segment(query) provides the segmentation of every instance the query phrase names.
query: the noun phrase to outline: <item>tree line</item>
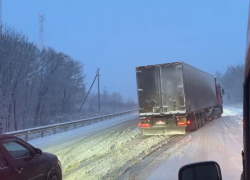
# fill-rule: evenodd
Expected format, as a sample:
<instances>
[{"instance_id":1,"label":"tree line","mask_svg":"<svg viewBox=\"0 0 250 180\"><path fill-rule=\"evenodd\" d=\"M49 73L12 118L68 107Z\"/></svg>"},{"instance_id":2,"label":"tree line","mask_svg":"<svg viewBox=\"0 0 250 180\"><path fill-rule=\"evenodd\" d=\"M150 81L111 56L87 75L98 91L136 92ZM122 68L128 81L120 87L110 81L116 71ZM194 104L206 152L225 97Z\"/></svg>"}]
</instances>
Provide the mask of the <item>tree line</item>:
<instances>
[{"instance_id":1,"label":"tree line","mask_svg":"<svg viewBox=\"0 0 250 180\"><path fill-rule=\"evenodd\" d=\"M219 83L221 83L221 84L225 91L224 102L229 103L242 103L243 101L243 90L244 72L244 65L237 65L235 66L228 66L228 67L225 73L223 74L219 72L216 72L216 78Z\"/></svg>"},{"instance_id":2,"label":"tree line","mask_svg":"<svg viewBox=\"0 0 250 180\"><path fill-rule=\"evenodd\" d=\"M45 47L41 49L35 44L29 41L27 37L22 33L10 27L4 27L2 33L0 36L0 118L1 128L4 132L40 126L41 125L49 124L51 119L57 116L66 114L68 115L72 115L76 114L86 94L84 67L83 63L73 59L73 58L66 54L61 52L56 52L52 47ZM105 106L125 106L119 93L114 93L110 95L106 90L101 94L101 98ZM88 108L94 108L96 95L93 95L87 100Z\"/></svg>"}]
</instances>

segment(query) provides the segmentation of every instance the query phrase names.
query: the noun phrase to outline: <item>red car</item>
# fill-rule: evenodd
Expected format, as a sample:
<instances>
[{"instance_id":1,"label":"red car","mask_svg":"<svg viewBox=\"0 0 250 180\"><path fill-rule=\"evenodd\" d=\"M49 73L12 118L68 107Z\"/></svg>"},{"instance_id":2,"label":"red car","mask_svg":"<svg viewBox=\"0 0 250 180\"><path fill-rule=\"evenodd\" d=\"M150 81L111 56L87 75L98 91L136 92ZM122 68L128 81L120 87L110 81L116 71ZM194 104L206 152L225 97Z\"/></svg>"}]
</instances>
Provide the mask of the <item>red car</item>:
<instances>
[{"instance_id":1,"label":"red car","mask_svg":"<svg viewBox=\"0 0 250 180\"><path fill-rule=\"evenodd\" d=\"M55 155L48 153L44 152L40 149L36 148L29 144L25 141L15 136L10 135L0 134L0 180L30 180L28 179L36 180L61 180L62 178L61 164L59 158Z\"/></svg>"}]
</instances>

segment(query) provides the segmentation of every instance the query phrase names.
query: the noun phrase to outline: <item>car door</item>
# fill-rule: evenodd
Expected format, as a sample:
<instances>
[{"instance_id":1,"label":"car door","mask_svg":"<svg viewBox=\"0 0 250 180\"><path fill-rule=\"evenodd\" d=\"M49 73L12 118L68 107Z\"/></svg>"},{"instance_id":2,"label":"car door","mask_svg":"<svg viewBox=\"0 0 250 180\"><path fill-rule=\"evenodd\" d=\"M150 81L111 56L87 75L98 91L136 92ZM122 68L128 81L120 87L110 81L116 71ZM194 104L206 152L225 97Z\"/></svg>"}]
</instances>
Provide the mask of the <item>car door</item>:
<instances>
[{"instance_id":1,"label":"car door","mask_svg":"<svg viewBox=\"0 0 250 180\"><path fill-rule=\"evenodd\" d=\"M18 174L17 179L21 179L26 180L30 179L35 180L45 180L46 178L46 172L48 168L47 164L43 159L42 157L36 155L32 149L27 145L15 139L10 139L12 140L6 140L2 141L2 145L10 155L10 157L14 163L15 165L16 174Z\"/></svg>"},{"instance_id":2,"label":"car door","mask_svg":"<svg viewBox=\"0 0 250 180\"><path fill-rule=\"evenodd\" d=\"M3 180L10 180L14 179L14 171L15 171L13 167L12 167L10 162L7 162L7 159L3 153L1 149L0 150L0 179Z\"/></svg>"}]
</instances>

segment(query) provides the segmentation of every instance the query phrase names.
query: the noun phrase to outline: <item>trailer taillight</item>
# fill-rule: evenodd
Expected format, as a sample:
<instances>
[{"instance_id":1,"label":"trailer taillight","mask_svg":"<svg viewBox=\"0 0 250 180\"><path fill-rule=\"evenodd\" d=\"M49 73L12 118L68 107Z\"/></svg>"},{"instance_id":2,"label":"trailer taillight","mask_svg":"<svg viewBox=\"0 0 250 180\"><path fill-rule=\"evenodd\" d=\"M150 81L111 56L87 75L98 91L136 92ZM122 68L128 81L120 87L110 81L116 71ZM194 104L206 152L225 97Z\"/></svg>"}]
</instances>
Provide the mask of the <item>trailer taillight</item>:
<instances>
[{"instance_id":1,"label":"trailer taillight","mask_svg":"<svg viewBox=\"0 0 250 180\"><path fill-rule=\"evenodd\" d=\"M141 123L138 123L138 126L141 127Z\"/></svg>"},{"instance_id":2,"label":"trailer taillight","mask_svg":"<svg viewBox=\"0 0 250 180\"><path fill-rule=\"evenodd\" d=\"M187 121L187 125L190 125L192 123L189 121Z\"/></svg>"}]
</instances>

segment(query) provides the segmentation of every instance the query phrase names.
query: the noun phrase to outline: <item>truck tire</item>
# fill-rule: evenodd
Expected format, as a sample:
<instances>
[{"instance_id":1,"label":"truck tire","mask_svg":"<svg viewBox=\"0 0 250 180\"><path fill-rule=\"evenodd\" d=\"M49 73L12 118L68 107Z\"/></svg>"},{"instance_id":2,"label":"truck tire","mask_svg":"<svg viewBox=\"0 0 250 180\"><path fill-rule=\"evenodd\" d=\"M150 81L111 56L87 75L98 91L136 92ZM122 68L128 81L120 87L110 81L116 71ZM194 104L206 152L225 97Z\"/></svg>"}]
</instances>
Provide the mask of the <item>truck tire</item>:
<instances>
[{"instance_id":1,"label":"truck tire","mask_svg":"<svg viewBox=\"0 0 250 180\"><path fill-rule=\"evenodd\" d=\"M223 106L221 104L220 109L220 115L217 117L220 118L222 116L223 112Z\"/></svg>"},{"instance_id":2,"label":"truck tire","mask_svg":"<svg viewBox=\"0 0 250 180\"><path fill-rule=\"evenodd\" d=\"M215 118L214 114L214 110L212 110L211 116L211 120L212 122Z\"/></svg>"},{"instance_id":3,"label":"truck tire","mask_svg":"<svg viewBox=\"0 0 250 180\"><path fill-rule=\"evenodd\" d=\"M199 127L198 126L197 115L193 115L192 118L193 126L192 131L196 131Z\"/></svg>"},{"instance_id":4,"label":"truck tire","mask_svg":"<svg viewBox=\"0 0 250 180\"><path fill-rule=\"evenodd\" d=\"M200 113L201 125L202 128L204 126L204 122L203 113Z\"/></svg>"},{"instance_id":5,"label":"truck tire","mask_svg":"<svg viewBox=\"0 0 250 180\"><path fill-rule=\"evenodd\" d=\"M199 128L199 121L196 115L195 120L195 126L194 131L198 130Z\"/></svg>"},{"instance_id":6,"label":"truck tire","mask_svg":"<svg viewBox=\"0 0 250 180\"><path fill-rule=\"evenodd\" d=\"M200 114L197 114L197 117L198 129L202 127L201 117Z\"/></svg>"},{"instance_id":7,"label":"truck tire","mask_svg":"<svg viewBox=\"0 0 250 180\"><path fill-rule=\"evenodd\" d=\"M205 118L204 113L199 114L201 115L201 122L202 128L204 126L205 122Z\"/></svg>"}]
</instances>

